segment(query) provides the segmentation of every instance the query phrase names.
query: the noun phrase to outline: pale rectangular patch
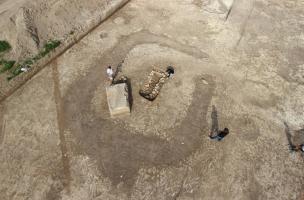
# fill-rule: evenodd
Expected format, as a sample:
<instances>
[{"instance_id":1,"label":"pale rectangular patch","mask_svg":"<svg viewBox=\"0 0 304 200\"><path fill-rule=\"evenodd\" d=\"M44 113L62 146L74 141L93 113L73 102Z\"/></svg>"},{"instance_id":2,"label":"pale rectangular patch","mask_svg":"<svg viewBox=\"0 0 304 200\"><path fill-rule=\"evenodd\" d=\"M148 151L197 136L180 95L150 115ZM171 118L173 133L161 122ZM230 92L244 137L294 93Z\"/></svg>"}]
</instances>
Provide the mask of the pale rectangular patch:
<instances>
[{"instance_id":1,"label":"pale rectangular patch","mask_svg":"<svg viewBox=\"0 0 304 200\"><path fill-rule=\"evenodd\" d=\"M130 108L128 94L128 88L126 83L120 83L122 84L117 84L106 87L107 99L109 109L111 116L111 117L115 117L123 115L127 115L130 114Z\"/></svg>"}]
</instances>

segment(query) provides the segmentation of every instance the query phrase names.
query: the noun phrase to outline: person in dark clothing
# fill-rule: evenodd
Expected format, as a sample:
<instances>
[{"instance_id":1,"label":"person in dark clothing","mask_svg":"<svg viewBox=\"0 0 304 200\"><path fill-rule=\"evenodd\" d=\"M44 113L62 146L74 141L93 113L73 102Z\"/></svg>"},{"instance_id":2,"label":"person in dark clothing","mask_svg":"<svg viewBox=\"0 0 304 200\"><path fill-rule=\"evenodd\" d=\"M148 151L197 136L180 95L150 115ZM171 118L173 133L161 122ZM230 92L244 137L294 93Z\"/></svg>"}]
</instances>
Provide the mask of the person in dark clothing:
<instances>
[{"instance_id":1,"label":"person in dark clothing","mask_svg":"<svg viewBox=\"0 0 304 200\"><path fill-rule=\"evenodd\" d=\"M168 77L172 76L174 73L174 68L172 66L168 66L166 72Z\"/></svg>"},{"instance_id":2,"label":"person in dark clothing","mask_svg":"<svg viewBox=\"0 0 304 200\"><path fill-rule=\"evenodd\" d=\"M224 128L224 130L218 131L216 135L213 136L213 134L211 131L209 135L210 139L216 139L217 141L221 141L223 138L229 134L229 130L228 128Z\"/></svg>"},{"instance_id":3,"label":"person in dark clothing","mask_svg":"<svg viewBox=\"0 0 304 200\"><path fill-rule=\"evenodd\" d=\"M291 145L291 150L296 151L300 151L304 152L304 144L299 144L301 145Z\"/></svg>"}]
</instances>

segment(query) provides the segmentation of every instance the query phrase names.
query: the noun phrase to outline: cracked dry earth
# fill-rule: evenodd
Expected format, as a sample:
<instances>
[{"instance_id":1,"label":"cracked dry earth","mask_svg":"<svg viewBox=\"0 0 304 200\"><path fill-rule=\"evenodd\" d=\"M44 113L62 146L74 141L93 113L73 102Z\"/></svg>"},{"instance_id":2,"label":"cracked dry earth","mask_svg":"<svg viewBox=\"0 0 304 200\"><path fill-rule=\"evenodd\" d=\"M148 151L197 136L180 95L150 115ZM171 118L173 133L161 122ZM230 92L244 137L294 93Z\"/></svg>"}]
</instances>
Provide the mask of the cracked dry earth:
<instances>
[{"instance_id":1,"label":"cracked dry earth","mask_svg":"<svg viewBox=\"0 0 304 200\"><path fill-rule=\"evenodd\" d=\"M238 200L262 200L266 199L303 200L304 183L303 156L299 153L289 152L286 133L294 144L304 143L304 120L303 116L304 68L304 2L287 0L224 1L210 0L153 0L132 0L81 41L48 66L0 105L0 199L7 200L31 199L36 200L116 200L120 199L143 200ZM122 72L131 79L133 103L131 116L114 119L110 118L105 95L105 70L108 65L117 66L123 59ZM169 65L174 66L176 73L163 87L160 94L155 101L149 102L139 96L138 90L154 66L164 69ZM207 137L211 127L217 125L230 128L230 134L221 142L212 141Z\"/></svg>"}]
</instances>

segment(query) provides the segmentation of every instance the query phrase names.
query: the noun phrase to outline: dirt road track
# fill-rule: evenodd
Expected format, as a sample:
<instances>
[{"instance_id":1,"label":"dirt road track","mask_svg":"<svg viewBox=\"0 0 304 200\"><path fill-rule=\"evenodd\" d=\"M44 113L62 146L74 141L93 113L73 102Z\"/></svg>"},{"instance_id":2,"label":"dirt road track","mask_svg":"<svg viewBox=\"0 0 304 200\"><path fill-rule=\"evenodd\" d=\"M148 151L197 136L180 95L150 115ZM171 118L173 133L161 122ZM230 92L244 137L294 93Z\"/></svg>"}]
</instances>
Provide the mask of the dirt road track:
<instances>
[{"instance_id":1,"label":"dirt road track","mask_svg":"<svg viewBox=\"0 0 304 200\"><path fill-rule=\"evenodd\" d=\"M57 118L59 133L60 143L60 147L62 155L63 172L64 172L65 179L63 180L62 181L63 185L67 191L67 193L70 193L70 180L71 182L70 164L68 150L66 139L64 132L64 126L63 121L64 123L63 108L62 99L60 89L60 85L59 81L58 72L57 60L55 58L52 63L52 68L54 84L54 94L56 106L57 114Z\"/></svg>"}]
</instances>

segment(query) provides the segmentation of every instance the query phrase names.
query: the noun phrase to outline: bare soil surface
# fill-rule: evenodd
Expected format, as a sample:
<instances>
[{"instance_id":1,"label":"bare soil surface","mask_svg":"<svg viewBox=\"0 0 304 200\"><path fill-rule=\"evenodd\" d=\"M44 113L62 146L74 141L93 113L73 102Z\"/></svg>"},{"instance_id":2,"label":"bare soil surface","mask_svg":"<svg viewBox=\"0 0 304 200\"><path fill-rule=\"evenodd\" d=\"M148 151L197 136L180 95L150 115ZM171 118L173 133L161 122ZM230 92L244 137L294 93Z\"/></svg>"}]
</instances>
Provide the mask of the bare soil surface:
<instances>
[{"instance_id":1,"label":"bare soil surface","mask_svg":"<svg viewBox=\"0 0 304 200\"><path fill-rule=\"evenodd\" d=\"M139 200L228 200L262 200L266 199L299 200L303 198L304 185L303 154L289 151L289 142L296 144L304 143L303 96L303 59L304 39L302 31L304 26L304 5L301 1L265 0L248 1L200 0L155 1L135 0L129 2L123 9L117 12L95 30L43 70L0 105L0 199L79 200L87 199L98 200ZM104 70L110 65L115 68L121 64L122 74L130 78L132 98L131 115L114 119L110 118L106 99L105 86L109 84ZM175 75L166 81L158 97L151 103L137 93L154 66L164 71L169 64L175 68ZM92 0L90 5L86 2L60 1L52 2L63 10L70 8L76 13L82 4L93 8L101 2ZM211 129L221 129L229 127L230 133L221 141L210 140L208 136ZM17 5L8 6L10 1L0 1L0 11ZM61 25L52 27L50 34L59 35ZM64 22L73 22L72 19L59 18ZM48 13L54 13L56 9L47 8ZM84 14L78 20L86 20L88 16ZM40 24L47 20L41 17Z\"/></svg>"}]
</instances>

